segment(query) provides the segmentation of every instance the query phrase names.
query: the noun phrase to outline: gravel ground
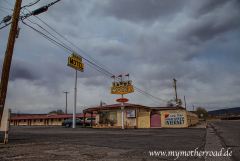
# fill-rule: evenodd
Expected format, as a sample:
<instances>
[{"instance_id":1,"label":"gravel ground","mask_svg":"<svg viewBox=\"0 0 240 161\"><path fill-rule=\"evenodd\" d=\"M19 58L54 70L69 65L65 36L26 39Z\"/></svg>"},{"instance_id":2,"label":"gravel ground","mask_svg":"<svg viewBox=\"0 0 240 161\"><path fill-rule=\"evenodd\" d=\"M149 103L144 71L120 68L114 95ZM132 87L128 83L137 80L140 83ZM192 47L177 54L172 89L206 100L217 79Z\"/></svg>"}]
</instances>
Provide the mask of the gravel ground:
<instances>
[{"instance_id":1,"label":"gravel ground","mask_svg":"<svg viewBox=\"0 0 240 161\"><path fill-rule=\"evenodd\" d=\"M177 157L163 156L150 156L149 151L168 151L172 150L177 151L194 151L197 147L199 151L205 148L206 129L192 129L188 128L182 129L125 129L126 130L118 129L102 129L82 128L78 127L74 129L57 126L15 126L17 127L12 127L9 136L9 145L0 145L0 160L173 160ZM204 160L204 157L185 157L181 156L177 160ZM4 135L1 131L0 138L3 139Z\"/></svg>"}]
</instances>

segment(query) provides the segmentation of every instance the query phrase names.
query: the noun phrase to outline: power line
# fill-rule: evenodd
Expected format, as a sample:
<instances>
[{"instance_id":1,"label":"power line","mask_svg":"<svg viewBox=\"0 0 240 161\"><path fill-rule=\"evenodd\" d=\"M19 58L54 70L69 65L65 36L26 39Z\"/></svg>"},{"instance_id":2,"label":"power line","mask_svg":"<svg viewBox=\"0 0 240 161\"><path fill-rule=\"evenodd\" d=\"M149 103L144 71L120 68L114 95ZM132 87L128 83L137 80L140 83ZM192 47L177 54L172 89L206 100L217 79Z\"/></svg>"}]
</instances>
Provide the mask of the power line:
<instances>
[{"instance_id":1,"label":"power line","mask_svg":"<svg viewBox=\"0 0 240 161\"><path fill-rule=\"evenodd\" d=\"M91 59L96 63L100 66L98 66L96 65L83 57L83 59L84 59L93 65L105 72L105 76L107 72L107 76L111 77L111 76L115 74L113 74L109 72L109 71L113 72L106 67L93 58L81 49L79 48L63 36L42 20L36 16L35 15L33 15L37 18L51 29L67 41L78 49L87 56ZM67 46L69 51L76 53L75 51L64 43L58 39L45 29L41 26L35 22L34 23L36 24L41 28L52 36L59 41L65 45L64 47L62 44L61 44L48 37L44 36L46 38L58 46L62 48L62 47L66 48L66 46ZM136 87L134 87L136 90L148 97L152 97L159 100L164 101L164 100L158 98L147 93ZM25 17L23 16L22 20L26 18L30 15L32 15L31 13L26 15L29 15ZM87 64L89 65L92 67L94 67L90 65L91 64ZM24 8L25 9L29 11L30 12L28 9ZM102 68L98 67L101 66ZM95 67L94 69L96 69ZM101 73L103 73L102 71ZM115 75L116 77L116 74Z\"/></svg>"},{"instance_id":2,"label":"power line","mask_svg":"<svg viewBox=\"0 0 240 161\"><path fill-rule=\"evenodd\" d=\"M52 42L56 45L63 49L67 52L69 51L74 52L71 48L67 46L66 44L63 45L56 41L42 33L29 25L28 25L24 22L22 20L23 24L24 24L31 28L35 31L42 35L43 36L47 39ZM88 61L88 63L85 63L96 70L109 77L111 77L113 74L109 72L104 69L101 68L93 63L89 61L85 58L83 57L84 60ZM156 102L156 101L150 98L150 97L154 97L153 98L163 101L164 103L165 101L154 96L148 93L143 91L140 89L136 87L134 87L136 90L150 99ZM52 36L61 42L61 41L51 34ZM44 29L45 31L47 30L42 27L40 28ZM41 26L36 23L39 27ZM159 102L156 103L160 104ZM117 79L119 79L118 76ZM48 33L50 34L49 31ZM65 45L66 45L65 47L64 45Z\"/></svg>"},{"instance_id":3,"label":"power line","mask_svg":"<svg viewBox=\"0 0 240 161\"><path fill-rule=\"evenodd\" d=\"M5 0L4 0L5 2L14 7L14 5L13 5Z\"/></svg>"},{"instance_id":4,"label":"power line","mask_svg":"<svg viewBox=\"0 0 240 161\"><path fill-rule=\"evenodd\" d=\"M1 11L6 13L9 14L9 13L1 9L2 7L0 9Z\"/></svg>"},{"instance_id":5,"label":"power line","mask_svg":"<svg viewBox=\"0 0 240 161\"><path fill-rule=\"evenodd\" d=\"M160 106L165 102L166 102L174 90L174 88L167 98Z\"/></svg>"},{"instance_id":6,"label":"power line","mask_svg":"<svg viewBox=\"0 0 240 161\"><path fill-rule=\"evenodd\" d=\"M14 11L12 10L14 9L9 9L4 7L0 7L1 8L8 10Z\"/></svg>"},{"instance_id":7,"label":"power line","mask_svg":"<svg viewBox=\"0 0 240 161\"><path fill-rule=\"evenodd\" d=\"M110 71L110 72L114 73L115 77L117 74L112 71L105 66L103 65L95 59L85 52L70 41L63 36L49 25L41 19L35 15L34 14L35 17L47 26L56 33L68 42L79 50L85 55L91 59L93 61L103 68ZM25 8L27 10L30 12L29 10Z\"/></svg>"}]
</instances>

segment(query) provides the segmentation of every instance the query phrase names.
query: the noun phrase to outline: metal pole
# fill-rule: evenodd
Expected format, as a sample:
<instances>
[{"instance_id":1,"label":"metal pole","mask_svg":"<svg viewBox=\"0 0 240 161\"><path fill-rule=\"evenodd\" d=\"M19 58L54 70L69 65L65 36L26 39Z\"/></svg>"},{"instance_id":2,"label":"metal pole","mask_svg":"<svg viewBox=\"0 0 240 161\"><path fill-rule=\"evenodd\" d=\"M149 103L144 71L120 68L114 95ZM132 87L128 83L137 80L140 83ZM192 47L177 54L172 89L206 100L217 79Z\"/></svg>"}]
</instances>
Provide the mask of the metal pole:
<instances>
[{"instance_id":1,"label":"metal pole","mask_svg":"<svg viewBox=\"0 0 240 161\"><path fill-rule=\"evenodd\" d=\"M77 71L76 69L75 80L75 86L74 91L75 89L74 98L74 103L73 116L73 123L72 128L75 128L76 124L76 104L77 90Z\"/></svg>"},{"instance_id":2,"label":"metal pole","mask_svg":"<svg viewBox=\"0 0 240 161\"><path fill-rule=\"evenodd\" d=\"M124 129L124 105L122 101L122 109L121 107L122 111L122 129ZM123 99L123 95L122 93L122 97Z\"/></svg>"},{"instance_id":3,"label":"metal pole","mask_svg":"<svg viewBox=\"0 0 240 161\"><path fill-rule=\"evenodd\" d=\"M70 92L64 92L62 93L66 93L66 107L65 114L67 114L67 94Z\"/></svg>"},{"instance_id":4,"label":"metal pole","mask_svg":"<svg viewBox=\"0 0 240 161\"><path fill-rule=\"evenodd\" d=\"M184 97L185 109L186 111L186 106L185 95Z\"/></svg>"}]
</instances>

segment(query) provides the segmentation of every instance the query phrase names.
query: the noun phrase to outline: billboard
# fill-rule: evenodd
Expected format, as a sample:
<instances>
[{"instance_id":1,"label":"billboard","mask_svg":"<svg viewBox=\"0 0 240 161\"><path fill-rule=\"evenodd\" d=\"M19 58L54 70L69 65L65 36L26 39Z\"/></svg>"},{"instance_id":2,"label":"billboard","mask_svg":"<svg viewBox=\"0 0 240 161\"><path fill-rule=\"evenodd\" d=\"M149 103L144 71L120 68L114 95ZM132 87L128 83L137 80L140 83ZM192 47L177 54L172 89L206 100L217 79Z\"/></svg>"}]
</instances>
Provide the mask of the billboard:
<instances>
[{"instance_id":1,"label":"billboard","mask_svg":"<svg viewBox=\"0 0 240 161\"><path fill-rule=\"evenodd\" d=\"M184 125L185 123L184 117L184 113L179 113L177 114L165 114L165 125Z\"/></svg>"}]
</instances>

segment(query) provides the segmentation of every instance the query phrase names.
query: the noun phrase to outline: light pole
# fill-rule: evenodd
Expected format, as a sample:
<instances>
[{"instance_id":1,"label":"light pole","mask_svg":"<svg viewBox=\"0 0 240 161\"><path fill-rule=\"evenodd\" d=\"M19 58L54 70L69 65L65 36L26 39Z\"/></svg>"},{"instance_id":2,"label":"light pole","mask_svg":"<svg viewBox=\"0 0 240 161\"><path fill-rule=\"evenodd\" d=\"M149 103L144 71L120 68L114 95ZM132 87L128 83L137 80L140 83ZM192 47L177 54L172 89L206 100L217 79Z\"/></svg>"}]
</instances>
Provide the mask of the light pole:
<instances>
[{"instance_id":1,"label":"light pole","mask_svg":"<svg viewBox=\"0 0 240 161\"><path fill-rule=\"evenodd\" d=\"M70 92L64 92L63 90L63 93L66 93L66 109L65 114L67 114L67 94Z\"/></svg>"}]
</instances>

